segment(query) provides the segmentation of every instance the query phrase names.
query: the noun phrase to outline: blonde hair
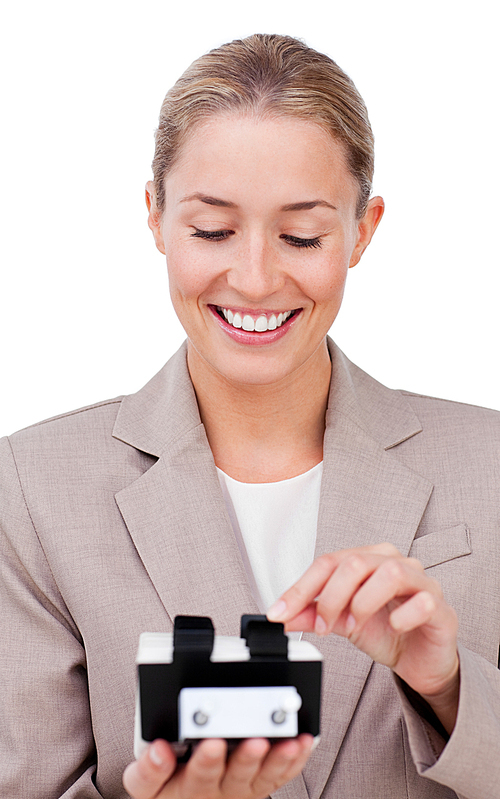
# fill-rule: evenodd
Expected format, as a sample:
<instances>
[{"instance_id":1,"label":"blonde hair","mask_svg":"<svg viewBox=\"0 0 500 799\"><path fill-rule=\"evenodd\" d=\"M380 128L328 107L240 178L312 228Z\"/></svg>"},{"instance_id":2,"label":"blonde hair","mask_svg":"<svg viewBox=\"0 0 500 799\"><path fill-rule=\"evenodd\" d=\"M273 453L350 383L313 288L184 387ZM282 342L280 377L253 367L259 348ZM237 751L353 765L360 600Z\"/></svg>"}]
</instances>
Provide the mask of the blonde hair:
<instances>
[{"instance_id":1,"label":"blonde hair","mask_svg":"<svg viewBox=\"0 0 500 799\"><path fill-rule=\"evenodd\" d=\"M287 116L315 122L344 145L347 166L360 188L357 209L358 218L364 214L372 188L374 161L374 140L365 105L354 84L333 60L291 36L256 34L241 40L235 40L205 54L193 62L166 95L160 113L159 124L155 136L155 155L152 163L157 209L160 214L164 211L164 179L176 160L187 135L194 125L213 115L240 112L274 117Z\"/></svg>"}]
</instances>

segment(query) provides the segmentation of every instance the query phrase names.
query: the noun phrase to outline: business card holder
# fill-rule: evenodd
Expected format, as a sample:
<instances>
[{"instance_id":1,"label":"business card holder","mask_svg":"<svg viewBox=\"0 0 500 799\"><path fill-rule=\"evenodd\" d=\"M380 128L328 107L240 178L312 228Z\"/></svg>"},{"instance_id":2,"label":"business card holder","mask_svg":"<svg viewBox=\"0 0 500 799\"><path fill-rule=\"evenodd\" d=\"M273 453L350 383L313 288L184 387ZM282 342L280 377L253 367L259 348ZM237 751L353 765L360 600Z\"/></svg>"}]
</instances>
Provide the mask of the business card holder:
<instances>
[{"instance_id":1,"label":"business card holder","mask_svg":"<svg viewBox=\"0 0 500 799\"><path fill-rule=\"evenodd\" d=\"M180 760L187 760L194 745L203 738L226 738L232 749L242 738L265 737L273 742L285 738L292 738L302 733L310 733L319 741L322 661L320 652L310 642L291 640L286 635L282 624L269 622L265 616L243 615L241 621L241 637L216 636L211 618L192 616L176 616L173 633L143 633L140 638L137 662L138 675L134 751L136 758L155 739L162 738L170 743Z\"/></svg>"}]
</instances>

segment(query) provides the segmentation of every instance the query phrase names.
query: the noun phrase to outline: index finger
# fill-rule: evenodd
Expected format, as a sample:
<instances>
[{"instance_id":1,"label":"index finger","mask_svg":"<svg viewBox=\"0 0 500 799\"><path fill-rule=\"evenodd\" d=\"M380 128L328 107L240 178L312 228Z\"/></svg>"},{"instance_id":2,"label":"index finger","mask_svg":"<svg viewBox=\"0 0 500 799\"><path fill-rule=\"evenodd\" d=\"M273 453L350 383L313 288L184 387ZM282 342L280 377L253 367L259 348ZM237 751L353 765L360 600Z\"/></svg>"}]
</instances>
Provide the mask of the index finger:
<instances>
[{"instance_id":1,"label":"index finger","mask_svg":"<svg viewBox=\"0 0 500 799\"><path fill-rule=\"evenodd\" d=\"M384 555L391 557L403 556L390 542L368 546L341 550L319 556L311 565L297 582L281 596L267 612L267 618L271 621L287 623L311 606L341 562L347 557L356 552Z\"/></svg>"}]
</instances>

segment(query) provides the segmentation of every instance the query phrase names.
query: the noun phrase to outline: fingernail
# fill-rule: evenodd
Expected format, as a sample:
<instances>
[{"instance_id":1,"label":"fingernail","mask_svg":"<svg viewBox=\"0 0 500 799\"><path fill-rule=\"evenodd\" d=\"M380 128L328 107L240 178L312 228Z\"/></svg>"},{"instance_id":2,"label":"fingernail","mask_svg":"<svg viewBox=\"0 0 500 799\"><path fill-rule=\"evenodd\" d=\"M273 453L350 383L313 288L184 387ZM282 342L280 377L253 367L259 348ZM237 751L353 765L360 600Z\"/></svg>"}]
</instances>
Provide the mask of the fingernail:
<instances>
[{"instance_id":1,"label":"fingernail","mask_svg":"<svg viewBox=\"0 0 500 799\"><path fill-rule=\"evenodd\" d=\"M391 626L394 631L400 631L401 629L401 623L399 619L399 617L394 618L391 616L389 616L389 621Z\"/></svg>"},{"instance_id":2,"label":"fingernail","mask_svg":"<svg viewBox=\"0 0 500 799\"><path fill-rule=\"evenodd\" d=\"M317 614L315 622L315 632L320 635L324 634L327 630L327 625L323 618Z\"/></svg>"},{"instance_id":3,"label":"fingernail","mask_svg":"<svg viewBox=\"0 0 500 799\"><path fill-rule=\"evenodd\" d=\"M346 632L348 636L351 634L354 629L356 625L356 621L354 616L350 613L347 618L345 626Z\"/></svg>"},{"instance_id":4,"label":"fingernail","mask_svg":"<svg viewBox=\"0 0 500 799\"><path fill-rule=\"evenodd\" d=\"M280 621L284 616L287 610L287 606L284 600L280 599L271 606L267 612L267 616L268 620L273 621Z\"/></svg>"},{"instance_id":5,"label":"fingernail","mask_svg":"<svg viewBox=\"0 0 500 799\"><path fill-rule=\"evenodd\" d=\"M158 748L154 742L149 749L149 756L154 765L161 767L165 765L165 762L162 753L158 751Z\"/></svg>"}]
</instances>

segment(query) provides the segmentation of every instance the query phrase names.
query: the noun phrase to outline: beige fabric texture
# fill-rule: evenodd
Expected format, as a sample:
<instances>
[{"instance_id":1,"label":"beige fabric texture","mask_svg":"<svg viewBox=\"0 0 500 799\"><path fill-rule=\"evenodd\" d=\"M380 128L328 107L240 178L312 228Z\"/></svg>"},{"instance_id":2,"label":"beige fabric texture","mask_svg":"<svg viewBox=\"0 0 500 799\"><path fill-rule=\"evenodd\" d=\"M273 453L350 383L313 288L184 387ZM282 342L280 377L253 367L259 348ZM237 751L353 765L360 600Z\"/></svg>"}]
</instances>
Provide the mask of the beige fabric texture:
<instances>
[{"instance_id":1,"label":"beige fabric texture","mask_svg":"<svg viewBox=\"0 0 500 799\"><path fill-rule=\"evenodd\" d=\"M27 799L125 797L120 775L132 757L136 650L140 632L171 630L175 614L211 615L219 634L238 635L240 614L257 611L233 534L187 369L185 345L141 391L43 422L0 441L0 533L1 537L0 630L2 645L0 707L0 796ZM459 716L448 744L411 707L389 670L373 662L342 638L306 636L322 650L325 660L321 742L301 775L274 795L280 799L450 799L497 799L500 795L500 673L497 667L500 635L500 413L388 389L357 368L330 342L333 368L324 451L324 463L316 554L387 540L402 552L420 558L458 613L462 677Z\"/></svg>"}]
</instances>

